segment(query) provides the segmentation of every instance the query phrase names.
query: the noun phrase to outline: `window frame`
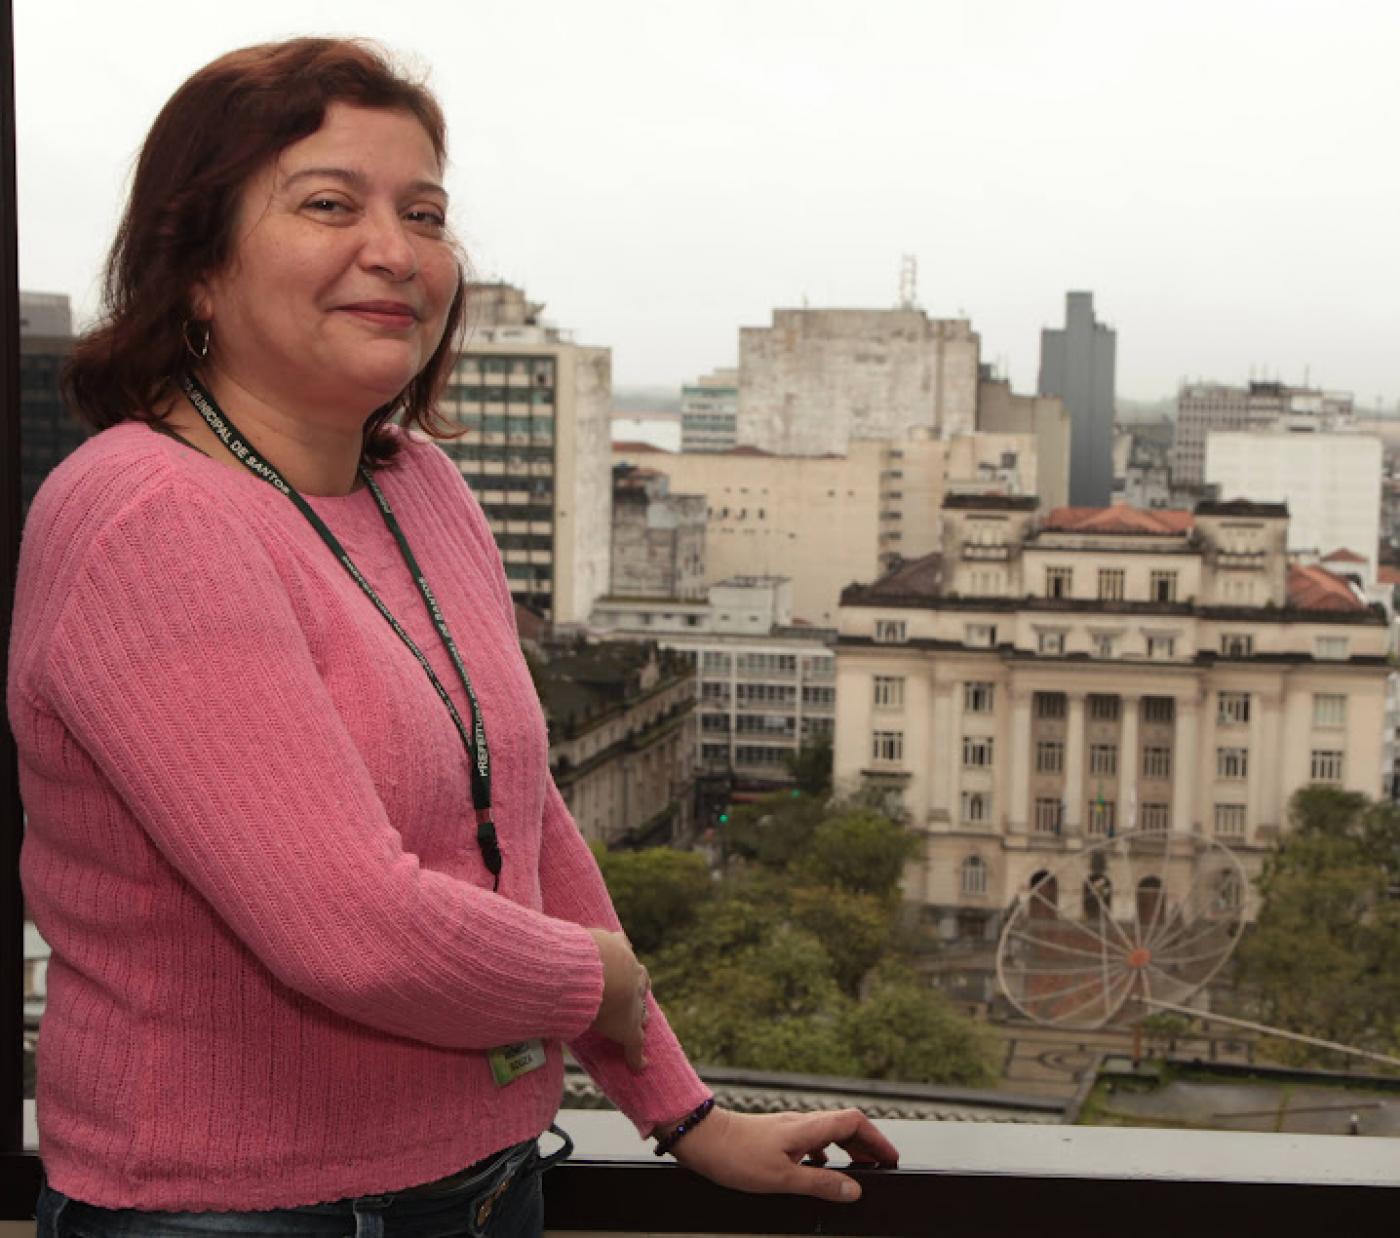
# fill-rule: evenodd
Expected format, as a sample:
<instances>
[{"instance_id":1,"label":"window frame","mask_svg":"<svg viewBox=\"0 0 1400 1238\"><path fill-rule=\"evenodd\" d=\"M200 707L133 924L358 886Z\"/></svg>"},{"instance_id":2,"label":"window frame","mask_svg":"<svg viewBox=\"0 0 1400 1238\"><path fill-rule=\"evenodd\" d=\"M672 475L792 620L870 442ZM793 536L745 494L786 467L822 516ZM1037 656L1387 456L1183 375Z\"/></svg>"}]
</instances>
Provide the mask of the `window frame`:
<instances>
[{"instance_id":1,"label":"window frame","mask_svg":"<svg viewBox=\"0 0 1400 1238\"><path fill-rule=\"evenodd\" d=\"M987 716L995 713L995 683L990 681L963 681L963 712L968 715Z\"/></svg>"},{"instance_id":2,"label":"window frame","mask_svg":"<svg viewBox=\"0 0 1400 1238\"><path fill-rule=\"evenodd\" d=\"M1099 568L1097 572L1097 599L1101 601L1123 601L1126 597L1126 570L1119 568Z\"/></svg>"},{"instance_id":3,"label":"window frame","mask_svg":"<svg viewBox=\"0 0 1400 1238\"><path fill-rule=\"evenodd\" d=\"M908 623L907 619L882 618L876 618L874 625L873 636L874 642L880 644L899 644L906 643L908 638Z\"/></svg>"},{"instance_id":4,"label":"window frame","mask_svg":"<svg viewBox=\"0 0 1400 1238\"><path fill-rule=\"evenodd\" d=\"M1226 802L1214 804L1212 821L1213 833L1217 836L1239 838L1245 835L1247 828L1247 805L1238 803Z\"/></svg>"},{"instance_id":5,"label":"window frame","mask_svg":"<svg viewBox=\"0 0 1400 1238\"><path fill-rule=\"evenodd\" d=\"M1074 574L1072 566L1046 566L1044 579L1045 597L1049 599L1070 599L1073 595L1073 578Z\"/></svg>"},{"instance_id":6,"label":"window frame","mask_svg":"<svg viewBox=\"0 0 1400 1238\"><path fill-rule=\"evenodd\" d=\"M1174 748L1155 744L1142 747L1140 778L1145 780L1168 781L1173 778L1174 764Z\"/></svg>"},{"instance_id":7,"label":"window frame","mask_svg":"<svg viewBox=\"0 0 1400 1238\"><path fill-rule=\"evenodd\" d=\"M872 765L883 766L896 766L903 764L904 746L904 730L876 730L872 729L870 753Z\"/></svg>"},{"instance_id":8,"label":"window frame","mask_svg":"<svg viewBox=\"0 0 1400 1238\"><path fill-rule=\"evenodd\" d=\"M1223 745L1216 748L1216 779L1224 781L1247 781L1249 766L1249 747L1234 745Z\"/></svg>"},{"instance_id":9,"label":"window frame","mask_svg":"<svg viewBox=\"0 0 1400 1238\"><path fill-rule=\"evenodd\" d=\"M959 813L959 821L964 824L985 825L992 823L993 793L989 790L964 789L960 792Z\"/></svg>"},{"instance_id":10,"label":"window frame","mask_svg":"<svg viewBox=\"0 0 1400 1238\"><path fill-rule=\"evenodd\" d=\"M989 865L981 856L974 854L965 857L959 866L960 894L965 897L985 897L988 892ZM969 874L977 875L969 882Z\"/></svg>"},{"instance_id":11,"label":"window frame","mask_svg":"<svg viewBox=\"0 0 1400 1238\"><path fill-rule=\"evenodd\" d=\"M1312 726L1316 729L1345 729L1347 717L1347 693L1313 693L1313 707ZM1327 711L1323 709L1324 702L1331 706L1336 706L1336 718L1327 718L1323 716Z\"/></svg>"},{"instance_id":12,"label":"window frame","mask_svg":"<svg viewBox=\"0 0 1400 1238\"><path fill-rule=\"evenodd\" d=\"M1036 797L1032 807L1031 833L1046 836L1059 836L1063 833L1064 817L1064 803L1061 798L1051 797Z\"/></svg>"},{"instance_id":13,"label":"window frame","mask_svg":"<svg viewBox=\"0 0 1400 1238\"><path fill-rule=\"evenodd\" d=\"M1330 785L1343 785L1345 774L1345 749L1322 749L1312 748L1310 752L1310 782L1323 783Z\"/></svg>"},{"instance_id":14,"label":"window frame","mask_svg":"<svg viewBox=\"0 0 1400 1238\"><path fill-rule=\"evenodd\" d=\"M874 675L872 679L872 705L875 710L898 710L903 708L905 700L904 690L906 676L894 676Z\"/></svg>"},{"instance_id":15,"label":"window frame","mask_svg":"<svg viewBox=\"0 0 1400 1238\"><path fill-rule=\"evenodd\" d=\"M991 769L995 762L995 750L994 737L977 735L964 735L962 742L962 769ZM984 753L985 759L972 759Z\"/></svg>"},{"instance_id":16,"label":"window frame","mask_svg":"<svg viewBox=\"0 0 1400 1238\"><path fill-rule=\"evenodd\" d=\"M1251 693L1232 690L1219 690L1217 694L1217 726L1247 726L1251 720Z\"/></svg>"},{"instance_id":17,"label":"window frame","mask_svg":"<svg viewBox=\"0 0 1400 1238\"><path fill-rule=\"evenodd\" d=\"M1118 776L1119 766L1119 744L1095 743L1089 745L1089 776L1101 778L1112 778Z\"/></svg>"}]
</instances>

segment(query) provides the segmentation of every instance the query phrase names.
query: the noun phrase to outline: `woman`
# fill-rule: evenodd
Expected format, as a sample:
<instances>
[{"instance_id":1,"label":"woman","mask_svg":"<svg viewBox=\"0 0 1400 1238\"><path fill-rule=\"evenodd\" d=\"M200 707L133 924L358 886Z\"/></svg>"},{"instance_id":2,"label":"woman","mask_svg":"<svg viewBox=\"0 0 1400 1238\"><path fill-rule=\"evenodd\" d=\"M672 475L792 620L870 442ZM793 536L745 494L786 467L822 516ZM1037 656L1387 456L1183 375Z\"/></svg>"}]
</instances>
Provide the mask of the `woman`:
<instances>
[{"instance_id":1,"label":"woman","mask_svg":"<svg viewBox=\"0 0 1400 1238\"><path fill-rule=\"evenodd\" d=\"M433 98L359 43L302 39L230 53L194 75L166 105L146 141L108 272L108 317L74 351L71 400L103 430L55 472L32 506L22 553L8 697L29 821L22 868L29 909L54 950L38 1071L41 1147L49 1182L40 1206L41 1233L345 1233L538 1233L538 1137L560 1102L564 1042L638 1126L685 1165L732 1187L856 1198L849 1177L798 1162L836 1141L859 1159L894 1164L895 1151L858 1112L750 1117L719 1111L681 1053L624 938L592 860L548 775L546 732L516 640L510 596L482 513L447 457L417 430L437 430L431 403L450 368L463 308L462 268L445 223L443 116Z\"/></svg>"}]
</instances>

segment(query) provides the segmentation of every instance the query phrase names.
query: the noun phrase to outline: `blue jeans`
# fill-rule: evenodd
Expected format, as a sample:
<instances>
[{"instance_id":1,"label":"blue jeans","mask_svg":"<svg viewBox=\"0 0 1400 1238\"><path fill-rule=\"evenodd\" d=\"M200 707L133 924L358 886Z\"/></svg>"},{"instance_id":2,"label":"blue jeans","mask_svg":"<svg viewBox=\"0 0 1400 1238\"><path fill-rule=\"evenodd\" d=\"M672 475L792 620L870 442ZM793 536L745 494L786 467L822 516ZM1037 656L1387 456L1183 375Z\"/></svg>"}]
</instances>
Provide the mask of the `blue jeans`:
<instances>
[{"instance_id":1,"label":"blue jeans","mask_svg":"<svg viewBox=\"0 0 1400 1238\"><path fill-rule=\"evenodd\" d=\"M172 1212L101 1208L75 1200L45 1185L36 1208L37 1238L229 1238L242 1235L293 1238L539 1238L543 1230L543 1208L540 1174L572 1151L572 1141L556 1127L550 1128L565 1141L559 1150L542 1157L533 1139L502 1152L478 1172L445 1181L440 1189L436 1187L270 1211Z\"/></svg>"}]
</instances>

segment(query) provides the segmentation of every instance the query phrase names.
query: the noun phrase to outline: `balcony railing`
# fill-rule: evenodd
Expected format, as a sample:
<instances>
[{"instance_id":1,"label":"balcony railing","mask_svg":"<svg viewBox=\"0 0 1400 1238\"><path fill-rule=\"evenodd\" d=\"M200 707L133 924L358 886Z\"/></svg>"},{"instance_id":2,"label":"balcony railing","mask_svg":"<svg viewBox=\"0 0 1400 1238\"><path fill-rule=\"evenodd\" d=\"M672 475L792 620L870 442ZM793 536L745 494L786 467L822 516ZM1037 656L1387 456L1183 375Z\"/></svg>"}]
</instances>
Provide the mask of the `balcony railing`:
<instances>
[{"instance_id":1,"label":"balcony railing","mask_svg":"<svg viewBox=\"0 0 1400 1238\"><path fill-rule=\"evenodd\" d=\"M747 1195L718 1187L682 1169L638 1156L621 1158L600 1154L575 1132L581 1152L544 1178L547 1233L773 1235L813 1234L987 1238L1002 1234L1073 1235L1077 1238L1175 1238L1266 1234L1270 1236L1379 1233L1378 1220L1395 1214L1395 1141L1383 1138L1018 1125L999 1123L889 1121L880 1125L902 1150L900 1170L853 1170L864 1191L858 1204L838 1205L801 1197ZM37 1157L22 1155L0 1159L0 1221L30 1219L41 1177Z\"/></svg>"}]
</instances>

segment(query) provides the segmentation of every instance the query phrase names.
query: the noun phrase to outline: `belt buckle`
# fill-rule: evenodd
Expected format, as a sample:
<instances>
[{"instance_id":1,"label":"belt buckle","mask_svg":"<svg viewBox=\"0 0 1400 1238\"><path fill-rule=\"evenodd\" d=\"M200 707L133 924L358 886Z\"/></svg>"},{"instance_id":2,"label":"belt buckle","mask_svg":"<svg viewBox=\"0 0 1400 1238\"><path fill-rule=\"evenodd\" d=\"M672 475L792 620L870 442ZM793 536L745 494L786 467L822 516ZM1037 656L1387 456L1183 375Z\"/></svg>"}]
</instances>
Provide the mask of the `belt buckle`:
<instances>
[{"instance_id":1,"label":"belt buckle","mask_svg":"<svg viewBox=\"0 0 1400 1238\"><path fill-rule=\"evenodd\" d=\"M495 1187L488 1194L478 1205L475 1216L475 1222L478 1228L483 1227L489 1218L495 1205L504 1194L511 1184L516 1172L512 1171Z\"/></svg>"}]
</instances>

